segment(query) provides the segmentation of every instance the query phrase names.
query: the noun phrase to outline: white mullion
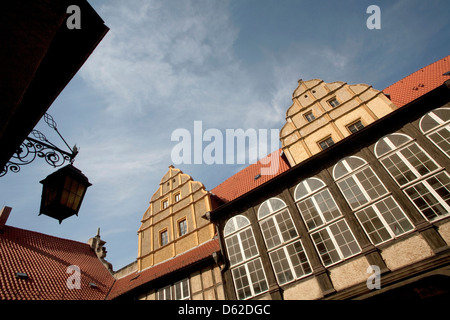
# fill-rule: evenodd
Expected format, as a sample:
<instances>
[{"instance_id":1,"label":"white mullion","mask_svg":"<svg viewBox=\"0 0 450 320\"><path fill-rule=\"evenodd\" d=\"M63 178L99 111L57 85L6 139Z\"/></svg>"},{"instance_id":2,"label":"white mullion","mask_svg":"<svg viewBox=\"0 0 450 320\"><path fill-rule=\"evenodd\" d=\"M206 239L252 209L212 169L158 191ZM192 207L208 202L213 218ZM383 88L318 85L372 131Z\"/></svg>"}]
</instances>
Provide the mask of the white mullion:
<instances>
[{"instance_id":1,"label":"white mullion","mask_svg":"<svg viewBox=\"0 0 450 320\"><path fill-rule=\"evenodd\" d=\"M375 203L371 205L371 206L376 213L377 217L378 216L382 223L385 228L388 232L391 237L391 238L395 238L395 235L389 226L389 225L385 219L382 215L378 208L376 207L376 203ZM383 200L385 200L384 198ZM387 200L387 197L386 198Z\"/></svg>"},{"instance_id":2,"label":"white mullion","mask_svg":"<svg viewBox=\"0 0 450 320\"><path fill-rule=\"evenodd\" d=\"M371 197L368 194L360 181L356 175L356 173L357 173L361 172L367 168L369 167L367 166L366 166L354 173L353 174L351 177L353 177L355 182L362 192L365 197L367 201L368 202L372 201Z\"/></svg>"},{"instance_id":3,"label":"white mullion","mask_svg":"<svg viewBox=\"0 0 450 320\"><path fill-rule=\"evenodd\" d=\"M298 278L298 276L297 276L288 251L287 248L288 245L286 245L283 247L282 248L286 256L291 272L293 276L294 280ZM303 248L301 241L300 243L302 248ZM290 244L294 243L294 241L290 243Z\"/></svg>"},{"instance_id":4,"label":"white mullion","mask_svg":"<svg viewBox=\"0 0 450 320\"><path fill-rule=\"evenodd\" d=\"M250 272L248 267L248 263L246 263L242 266L244 266L246 272L246 276L248 281L251 293L251 297L255 296L255 294L252 281L251 280Z\"/></svg>"},{"instance_id":5,"label":"white mullion","mask_svg":"<svg viewBox=\"0 0 450 320\"><path fill-rule=\"evenodd\" d=\"M332 233L330 227L329 229L329 225L328 224L325 228L329 234L330 235L330 239L335 247L337 251L341 261L342 260L344 259L344 258L340 248L337 242L336 242L334 234Z\"/></svg>"}]
</instances>

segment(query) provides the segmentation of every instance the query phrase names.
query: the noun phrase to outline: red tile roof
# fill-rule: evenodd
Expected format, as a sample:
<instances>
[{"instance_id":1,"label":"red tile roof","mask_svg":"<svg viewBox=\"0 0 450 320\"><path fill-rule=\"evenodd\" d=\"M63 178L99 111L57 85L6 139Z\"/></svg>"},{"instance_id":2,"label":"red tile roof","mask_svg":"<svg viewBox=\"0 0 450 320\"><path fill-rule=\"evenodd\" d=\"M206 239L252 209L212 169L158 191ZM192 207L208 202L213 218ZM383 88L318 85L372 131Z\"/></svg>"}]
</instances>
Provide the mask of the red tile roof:
<instances>
[{"instance_id":1,"label":"red tile roof","mask_svg":"<svg viewBox=\"0 0 450 320\"><path fill-rule=\"evenodd\" d=\"M138 272L134 272L120 279L116 280L107 298L108 299L114 299L133 289L176 271L192 265L210 257L215 252L220 252L220 247L218 239L213 239L200 245L173 258Z\"/></svg>"},{"instance_id":2,"label":"red tile roof","mask_svg":"<svg viewBox=\"0 0 450 320\"><path fill-rule=\"evenodd\" d=\"M411 102L441 85L447 80L450 79L450 75L445 75L443 74L450 71L450 55L449 55L417 71L389 86L382 91L386 94L389 94L392 102L399 107L401 107Z\"/></svg>"},{"instance_id":3,"label":"red tile roof","mask_svg":"<svg viewBox=\"0 0 450 320\"><path fill-rule=\"evenodd\" d=\"M417 71L395 83L383 90L384 93L390 95L391 101L399 107L401 107L411 102L441 85L447 80L450 79L450 75L443 75L450 70L450 55L425 67ZM228 202L237 198L288 170L290 166L283 156L281 158L281 149L264 158L266 159L272 155L276 155L280 161L279 169L273 174L267 175L262 175L260 178L255 180L255 176L260 173L261 169L268 165L263 165L260 161L245 168L229 178L210 191L226 202Z\"/></svg>"},{"instance_id":4,"label":"red tile roof","mask_svg":"<svg viewBox=\"0 0 450 320\"><path fill-rule=\"evenodd\" d=\"M262 159L256 163L250 165L229 178L211 190L211 192L221 199L227 202L233 200L259 186L288 170L290 166L287 161L282 155L282 150L280 149ZM274 164L274 171L264 175L264 170L270 168L271 164ZM261 175L259 178L255 179L260 173Z\"/></svg>"},{"instance_id":5,"label":"red tile roof","mask_svg":"<svg viewBox=\"0 0 450 320\"><path fill-rule=\"evenodd\" d=\"M114 278L100 261L87 244L8 226L4 226L3 231L0 235L0 299L37 300L100 300L105 298L114 282ZM67 268L72 265L79 266L81 275L80 289L69 289L67 282L73 271L67 274ZM15 278L18 272L27 274L28 278L24 279ZM97 287L91 287L88 283L94 283Z\"/></svg>"}]
</instances>

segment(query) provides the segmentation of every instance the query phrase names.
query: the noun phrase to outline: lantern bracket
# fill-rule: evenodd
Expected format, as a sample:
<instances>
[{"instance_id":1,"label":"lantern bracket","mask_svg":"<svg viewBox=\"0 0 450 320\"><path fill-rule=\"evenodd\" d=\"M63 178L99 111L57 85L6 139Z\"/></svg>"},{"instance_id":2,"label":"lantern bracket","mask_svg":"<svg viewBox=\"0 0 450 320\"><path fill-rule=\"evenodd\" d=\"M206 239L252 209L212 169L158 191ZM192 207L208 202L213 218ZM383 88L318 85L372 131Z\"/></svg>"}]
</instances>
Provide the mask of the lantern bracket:
<instances>
[{"instance_id":1,"label":"lantern bracket","mask_svg":"<svg viewBox=\"0 0 450 320\"><path fill-rule=\"evenodd\" d=\"M55 168L62 166L67 162L72 164L79 150L76 145L72 149L67 143L58 130L57 125L52 116L47 113L44 116L44 120L50 128L54 129L59 136L71 152L62 150L48 140L44 134L37 130L32 130L31 133L34 137L27 137L22 143L5 166L0 173L0 177L4 176L9 171L16 173L20 171L20 167L28 164L34 161L37 157L42 158L50 165Z\"/></svg>"}]
</instances>

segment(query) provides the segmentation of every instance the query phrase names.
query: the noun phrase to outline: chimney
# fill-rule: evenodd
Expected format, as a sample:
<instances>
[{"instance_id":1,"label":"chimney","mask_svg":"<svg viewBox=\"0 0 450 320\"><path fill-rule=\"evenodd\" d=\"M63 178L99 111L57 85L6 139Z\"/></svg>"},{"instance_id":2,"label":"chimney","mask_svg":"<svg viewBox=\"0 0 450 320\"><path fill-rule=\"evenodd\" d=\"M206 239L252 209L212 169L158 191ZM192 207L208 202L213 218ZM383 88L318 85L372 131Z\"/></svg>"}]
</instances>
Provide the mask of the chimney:
<instances>
[{"instance_id":1,"label":"chimney","mask_svg":"<svg viewBox=\"0 0 450 320\"><path fill-rule=\"evenodd\" d=\"M0 212L0 233L3 233L5 225L12 209L13 208L5 206Z\"/></svg>"}]
</instances>

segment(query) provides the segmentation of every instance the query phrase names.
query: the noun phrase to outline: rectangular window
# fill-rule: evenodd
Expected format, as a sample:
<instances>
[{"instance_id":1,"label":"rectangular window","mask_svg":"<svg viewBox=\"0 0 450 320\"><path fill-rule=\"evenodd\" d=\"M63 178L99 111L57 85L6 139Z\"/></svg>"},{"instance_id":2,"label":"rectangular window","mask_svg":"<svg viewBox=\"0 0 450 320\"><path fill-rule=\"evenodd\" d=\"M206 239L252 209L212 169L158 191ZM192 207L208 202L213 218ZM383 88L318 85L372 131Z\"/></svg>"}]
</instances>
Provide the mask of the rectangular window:
<instances>
[{"instance_id":1,"label":"rectangular window","mask_svg":"<svg viewBox=\"0 0 450 320\"><path fill-rule=\"evenodd\" d=\"M405 192L411 200L427 219L431 221L438 219L445 216L448 216L450 212L450 179L447 173L444 171L428 178L406 189Z\"/></svg>"},{"instance_id":2,"label":"rectangular window","mask_svg":"<svg viewBox=\"0 0 450 320\"><path fill-rule=\"evenodd\" d=\"M306 113L305 112L304 116L308 122L313 122L311 121L315 120L315 117L311 111Z\"/></svg>"},{"instance_id":3,"label":"rectangular window","mask_svg":"<svg viewBox=\"0 0 450 320\"><path fill-rule=\"evenodd\" d=\"M281 285L303 276L312 272L312 270L310 266L306 255L301 244L300 240L295 242L271 252L269 255L273 265L277 279L278 283Z\"/></svg>"},{"instance_id":4,"label":"rectangular window","mask_svg":"<svg viewBox=\"0 0 450 320\"><path fill-rule=\"evenodd\" d=\"M428 138L436 144L439 148L441 150L448 156L450 156L450 126L446 126L440 129L435 132L428 135Z\"/></svg>"},{"instance_id":5,"label":"rectangular window","mask_svg":"<svg viewBox=\"0 0 450 320\"><path fill-rule=\"evenodd\" d=\"M184 219L178 222L178 226L179 236L182 236L186 234L187 232L187 223L186 219Z\"/></svg>"},{"instance_id":6,"label":"rectangular window","mask_svg":"<svg viewBox=\"0 0 450 320\"><path fill-rule=\"evenodd\" d=\"M189 279L187 278L178 282L173 285L175 300L189 300L190 298L189 285Z\"/></svg>"},{"instance_id":7,"label":"rectangular window","mask_svg":"<svg viewBox=\"0 0 450 320\"><path fill-rule=\"evenodd\" d=\"M177 202L181 200L181 195L182 194L179 193L175 194L174 199L175 202Z\"/></svg>"},{"instance_id":8,"label":"rectangular window","mask_svg":"<svg viewBox=\"0 0 450 320\"><path fill-rule=\"evenodd\" d=\"M322 150L324 150L333 145L334 145L334 142L332 138L330 137L328 137L328 138L324 140L319 142L319 145Z\"/></svg>"},{"instance_id":9,"label":"rectangular window","mask_svg":"<svg viewBox=\"0 0 450 320\"><path fill-rule=\"evenodd\" d=\"M168 230L166 229L160 232L160 245L163 246L167 244L168 242Z\"/></svg>"},{"instance_id":10,"label":"rectangular window","mask_svg":"<svg viewBox=\"0 0 450 320\"><path fill-rule=\"evenodd\" d=\"M391 195L389 197L355 213L357 218L372 242L375 245L382 243L411 230L414 228L412 224L395 201Z\"/></svg>"},{"instance_id":11,"label":"rectangular window","mask_svg":"<svg viewBox=\"0 0 450 320\"><path fill-rule=\"evenodd\" d=\"M335 97L331 99L327 102L331 105L331 107L335 108L335 107L339 106L340 103Z\"/></svg>"},{"instance_id":12,"label":"rectangular window","mask_svg":"<svg viewBox=\"0 0 450 320\"><path fill-rule=\"evenodd\" d=\"M342 219L316 232L311 234L311 236L315 244L321 258L325 266L330 265L355 254L361 251L359 246L349 228L346 222Z\"/></svg>"},{"instance_id":13,"label":"rectangular window","mask_svg":"<svg viewBox=\"0 0 450 320\"><path fill-rule=\"evenodd\" d=\"M171 294L171 287L170 285L163 288L157 290L157 300L170 300L172 299Z\"/></svg>"},{"instance_id":14,"label":"rectangular window","mask_svg":"<svg viewBox=\"0 0 450 320\"><path fill-rule=\"evenodd\" d=\"M161 204L161 209L164 209L168 207L169 203L168 199L166 199L162 201Z\"/></svg>"},{"instance_id":15,"label":"rectangular window","mask_svg":"<svg viewBox=\"0 0 450 320\"><path fill-rule=\"evenodd\" d=\"M238 299L246 299L252 297L261 293L268 290L267 280L266 279L260 258L258 258L233 269L232 272L233 277L236 291Z\"/></svg>"},{"instance_id":16,"label":"rectangular window","mask_svg":"<svg viewBox=\"0 0 450 320\"><path fill-rule=\"evenodd\" d=\"M169 285L157 290L156 297L157 300L190 300L189 278L186 278L180 281L179 281L174 284Z\"/></svg>"},{"instance_id":17,"label":"rectangular window","mask_svg":"<svg viewBox=\"0 0 450 320\"><path fill-rule=\"evenodd\" d=\"M364 126L360 120L358 120L358 121L352 124L347 127L350 132L353 133L354 133L362 129L363 127L364 129Z\"/></svg>"}]
</instances>

